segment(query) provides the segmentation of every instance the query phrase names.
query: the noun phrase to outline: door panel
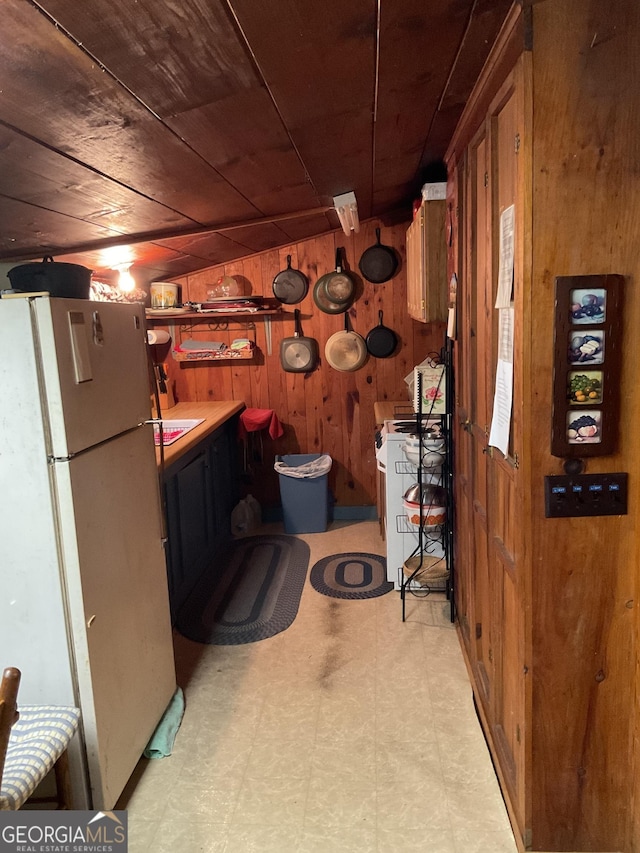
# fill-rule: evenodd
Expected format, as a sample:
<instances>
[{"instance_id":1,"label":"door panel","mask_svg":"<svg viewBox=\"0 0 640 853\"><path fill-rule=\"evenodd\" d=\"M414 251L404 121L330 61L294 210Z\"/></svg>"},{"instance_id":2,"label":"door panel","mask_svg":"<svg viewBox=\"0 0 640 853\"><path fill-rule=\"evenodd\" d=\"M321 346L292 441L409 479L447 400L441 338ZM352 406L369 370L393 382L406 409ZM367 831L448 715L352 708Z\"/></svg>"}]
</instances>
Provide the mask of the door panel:
<instances>
[{"instance_id":1,"label":"door panel","mask_svg":"<svg viewBox=\"0 0 640 853\"><path fill-rule=\"evenodd\" d=\"M59 523L79 688L94 808L113 808L168 703L175 688L175 680L155 454L150 434L142 427L52 467L59 508Z\"/></svg>"},{"instance_id":2,"label":"door panel","mask_svg":"<svg viewBox=\"0 0 640 853\"><path fill-rule=\"evenodd\" d=\"M144 310L141 305L112 303L73 299L40 299L33 300L42 354L42 366L46 390L53 456L60 458L79 452L138 425L150 417L150 387L146 352Z\"/></svg>"},{"instance_id":3,"label":"door panel","mask_svg":"<svg viewBox=\"0 0 640 853\"><path fill-rule=\"evenodd\" d=\"M524 617L520 577L518 531L515 524L519 473L515 456L518 443L516 428L517 419L512 415L508 454L505 458L500 451L493 449L488 460L487 492L488 529L493 592L493 607L496 642L493 647L496 683L493 708L496 745L500 752L504 777L511 790L510 800L519 813L519 824L524 822L523 772L525 724L524 677ZM518 178L518 109L514 78L509 78L495 99L489 113L488 170L491 190L490 213L487 223L491 238L491 292L486 295L491 307L491 371L495 373L497 362L499 311L494 308L500 259L500 219L502 212L516 201ZM520 349L517 324L514 330L514 376L522 369L515 356ZM518 275L514 275L514 302L518 296ZM514 413L519 402L514 395Z\"/></svg>"},{"instance_id":4,"label":"door panel","mask_svg":"<svg viewBox=\"0 0 640 853\"><path fill-rule=\"evenodd\" d=\"M490 286L488 261L489 251L487 236L487 173L486 169L487 141L483 128L471 145L470 168L470 185L472 196L472 215L475 231L472 246L471 273L472 277L473 349L471 368L473 395L471 422L472 488L475 573L475 629L478 682L487 711L492 703L494 676L494 644L492 621L492 594L488 544L487 484L487 443L490 378L488 374L488 353L491 348L490 308L488 304Z\"/></svg>"}]
</instances>

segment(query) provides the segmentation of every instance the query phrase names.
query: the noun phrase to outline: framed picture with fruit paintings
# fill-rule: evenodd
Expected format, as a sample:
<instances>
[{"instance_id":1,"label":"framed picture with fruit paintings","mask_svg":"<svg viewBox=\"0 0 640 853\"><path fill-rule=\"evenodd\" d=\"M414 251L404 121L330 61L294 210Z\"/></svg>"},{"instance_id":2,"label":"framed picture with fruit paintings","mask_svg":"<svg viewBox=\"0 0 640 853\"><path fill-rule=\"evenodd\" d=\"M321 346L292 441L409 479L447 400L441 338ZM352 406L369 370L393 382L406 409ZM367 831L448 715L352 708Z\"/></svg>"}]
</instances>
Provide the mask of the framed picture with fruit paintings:
<instances>
[{"instance_id":1,"label":"framed picture with fruit paintings","mask_svg":"<svg viewBox=\"0 0 640 853\"><path fill-rule=\"evenodd\" d=\"M616 451L620 413L620 374L622 351L622 313L624 276L616 274L601 275L563 276L555 278L554 368L553 377L553 405L551 454L563 458L607 455Z\"/></svg>"}]
</instances>

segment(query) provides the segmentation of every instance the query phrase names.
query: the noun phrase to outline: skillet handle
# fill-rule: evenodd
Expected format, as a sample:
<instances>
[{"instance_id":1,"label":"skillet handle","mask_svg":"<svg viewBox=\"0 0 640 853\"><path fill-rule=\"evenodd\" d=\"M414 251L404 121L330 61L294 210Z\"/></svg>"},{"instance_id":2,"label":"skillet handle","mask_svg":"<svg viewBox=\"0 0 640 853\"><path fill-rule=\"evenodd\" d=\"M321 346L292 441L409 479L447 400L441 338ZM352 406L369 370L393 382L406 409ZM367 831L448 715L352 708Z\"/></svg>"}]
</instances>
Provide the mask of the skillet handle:
<instances>
[{"instance_id":1,"label":"skillet handle","mask_svg":"<svg viewBox=\"0 0 640 853\"><path fill-rule=\"evenodd\" d=\"M295 326L294 337L302 337L302 332L300 320L300 311L297 307L294 311L294 320Z\"/></svg>"},{"instance_id":2,"label":"skillet handle","mask_svg":"<svg viewBox=\"0 0 640 853\"><path fill-rule=\"evenodd\" d=\"M351 331L350 326L349 320L348 311L344 311L344 319L345 331L347 332Z\"/></svg>"},{"instance_id":3,"label":"skillet handle","mask_svg":"<svg viewBox=\"0 0 640 853\"><path fill-rule=\"evenodd\" d=\"M376 234L377 244L379 246L381 246L381 231L379 227L378 226L375 230Z\"/></svg>"},{"instance_id":4,"label":"skillet handle","mask_svg":"<svg viewBox=\"0 0 640 853\"><path fill-rule=\"evenodd\" d=\"M336 272L341 274L342 270L341 253L341 248L337 246L336 251Z\"/></svg>"},{"instance_id":5,"label":"skillet handle","mask_svg":"<svg viewBox=\"0 0 640 853\"><path fill-rule=\"evenodd\" d=\"M379 326L383 326L383 311L381 310L379 310Z\"/></svg>"}]
</instances>

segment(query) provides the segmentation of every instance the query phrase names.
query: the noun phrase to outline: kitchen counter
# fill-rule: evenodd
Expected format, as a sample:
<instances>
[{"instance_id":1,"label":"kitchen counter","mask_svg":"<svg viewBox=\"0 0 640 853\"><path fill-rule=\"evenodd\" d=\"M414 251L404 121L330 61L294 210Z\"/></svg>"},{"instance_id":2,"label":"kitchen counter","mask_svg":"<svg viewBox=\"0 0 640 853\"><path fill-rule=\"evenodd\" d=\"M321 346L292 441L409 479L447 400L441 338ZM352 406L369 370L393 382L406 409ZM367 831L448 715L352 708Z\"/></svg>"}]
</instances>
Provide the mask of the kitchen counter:
<instances>
[{"instance_id":1,"label":"kitchen counter","mask_svg":"<svg viewBox=\"0 0 640 853\"><path fill-rule=\"evenodd\" d=\"M212 433L235 414L241 411L245 406L244 402L238 401L215 401L211 402L178 403L173 407L162 412L163 420L183 420L204 418L203 422L192 429L182 437L173 443L164 447L164 462L165 468L173 463L207 436ZM160 465L160 449L156 447L156 459Z\"/></svg>"}]
</instances>

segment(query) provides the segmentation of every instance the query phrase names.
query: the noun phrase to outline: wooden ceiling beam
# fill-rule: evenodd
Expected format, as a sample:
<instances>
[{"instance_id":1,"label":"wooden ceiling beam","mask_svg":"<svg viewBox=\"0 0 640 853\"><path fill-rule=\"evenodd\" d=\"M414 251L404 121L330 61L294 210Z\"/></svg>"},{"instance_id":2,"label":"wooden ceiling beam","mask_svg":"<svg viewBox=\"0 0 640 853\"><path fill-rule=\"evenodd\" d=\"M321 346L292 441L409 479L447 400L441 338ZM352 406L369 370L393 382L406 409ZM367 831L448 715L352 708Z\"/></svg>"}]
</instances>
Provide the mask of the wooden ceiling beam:
<instances>
[{"instance_id":1,"label":"wooden ceiling beam","mask_svg":"<svg viewBox=\"0 0 640 853\"><path fill-rule=\"evenodd\" d=\"M20 260L40 255L45 251L57 254L62 254L90 252L115 246L134 245L142 243L151 243L183 238L189 236L229 232L241 229L261 227L267 225L272 225L294 219L305 219L328 213L334 209L328 205L305 210L278 214L269 216L231 222L211 224L181 229L161 229L140 234L122 235L95 240L75 245L72 249L47 246L25 251L13 252L9 250L0 251L0 260Z\"/></svg>"}]
</instances>

